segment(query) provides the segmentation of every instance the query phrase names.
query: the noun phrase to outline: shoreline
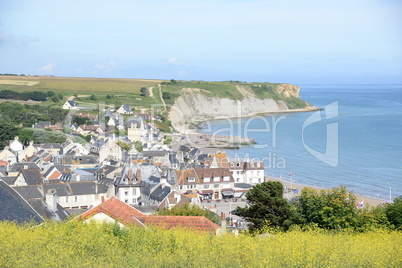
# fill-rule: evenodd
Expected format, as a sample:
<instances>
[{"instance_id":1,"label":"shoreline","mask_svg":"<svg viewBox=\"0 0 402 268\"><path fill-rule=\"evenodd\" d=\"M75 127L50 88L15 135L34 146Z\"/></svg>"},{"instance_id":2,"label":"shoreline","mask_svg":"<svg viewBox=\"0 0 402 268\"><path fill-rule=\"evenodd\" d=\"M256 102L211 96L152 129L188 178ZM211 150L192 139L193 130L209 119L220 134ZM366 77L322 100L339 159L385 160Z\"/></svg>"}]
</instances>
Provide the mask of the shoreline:
<instances>
[{"instance_id":1,"label":"shoreline","mask_svg":"<svg viewBox=\"0 0 402 268\"><path fill-rule=\"evenodd\" d=\"M290 189L288 193L284 192L284 197L291 198L300 196L302 189L307 188L311 188L318 191L323 190L328 190L336 187L329 188L325 188L316 186L311 186L298 183L290 182L286 180L277 178L274 178L269 176L265 176L265 181L278 181L282 183L286 189ZM363 201L363 207L361 208L372 207L376 207L382 204L388 203L388 201L382 199L364 195L354 192L355 197L356 195L356 200L358 203L362 201ZM293 189L293 190L297 189L298 194L291 190ZM352 190L346 189L350 192Z\"/></svg>"},{"instance_id":2,"label":"shoreline","mask_svg":"<svg viewBox=\"0 0 402 268\"><path fill-rule=\"evenodd\" d=\"M320 108L313 106L303 108L299 109L294 109L278 111L274 111L256 112L245 115L239 116L230 117L226 116L210 118L193 118L188 121L187 124L180 124L173 126L181 135L190 134L206 134L198 131L202 128L199 126L205 122L221 120L228 119L238 119L258 117L267 117L271 115L281 114L294 113L302 113L320 111L325 110L322 108ZM195 126L195 129L187 127L191 125Z\"/></svg>"}]
</instances>

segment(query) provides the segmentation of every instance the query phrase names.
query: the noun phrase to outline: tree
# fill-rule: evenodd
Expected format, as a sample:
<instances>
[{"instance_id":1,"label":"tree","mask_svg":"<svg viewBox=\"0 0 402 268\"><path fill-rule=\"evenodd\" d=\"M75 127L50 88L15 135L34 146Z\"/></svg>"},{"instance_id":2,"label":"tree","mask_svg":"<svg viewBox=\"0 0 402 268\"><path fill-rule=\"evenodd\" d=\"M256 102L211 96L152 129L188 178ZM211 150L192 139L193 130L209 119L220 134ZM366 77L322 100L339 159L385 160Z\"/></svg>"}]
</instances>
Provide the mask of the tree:
<instances>
[{"instance_id":1,"label":"tree","mask_svg":"<svg viewBox=\"0 0 402 268\"><path fill-rule=\"evenodd\" d=\"M317 191L308 187L303 189L298 204L298 210L301 216L301 224L315 223L319 227L327 229L333 229L354 228L357 223L357 217L356 198L353 192L348 192L345 187L341 186L341 187L325 190Z\"/></svg>"},{"instance_id":2,"label":"tree","mask_svg":"<svg viewBox=\"0 0 402 268\"><path fill-rule=\"evenodd\" d=\"M162 97L164 99L171 99L171 94L168 92L163 92Z\"/></svg>"},{"instance_id":3,"label":"tree","mask_svg":"<svg viewBox=\"0 0 402 268\"><path fill-rule=\"evenodd\" d=\"M165 208L157 212L158 215L162 215L183 216L203 216L215 223L218 224L220 219L219 216L207 209L204 209L194 204L193 205L187 204L186 204L179 206L175 206L171 209Z\"/></svg>"},{"instance_id":4,"label":"tree","mask_svg":"<svg viewBox=\"0 0 402 268\"><path fill-rule=\"evenodd\" d=\"M110 95L106 95L106 99L112 99L112 96Z\"/></svg>"},{"instance_id":5,"label":"tree","mask_svg":"<svg viewBox=\"0 0 402 268\"><path fill-rule=\"evenodd\" d=\"M48 97L52 97L56 95L55 94L54 91L48 91L47 93Z\"/></svg>"},{"instance_id":6,"label":"tree","mask_svg":"<svg viewBox=\"0 0 402 268\"><path fill-rule=\"evenodd\" d=\"M141 94L141 96L146 96L144 97L148 96L149 93L147 88L146 87L142 87L140 90Z\"/></svg>"},{"instance_id":7,"label":"tree","mask_svg":"<svg viewBox=\"0 0 402 268\"><path fill-rule=\"evenodd\" d=\"M50 99L54 102L59 102L59 98L56 96L54 96Z\"/></svg>"},{"instance_id":8,"label":"tree","mask_svg":"<svg viewBox=\"0 0 402 268\"><path fill-rule=\"evenodd\" d=\"M62 94L59 93L58 96L59 99L62 100L64 98Z\"/></svg>"},{"instance_id":9,"label":"tree","mask_svg":"<svg viewBox=\"0 0 402 268\"><path fill-rule=\"evenodd\" d=\"M6 120L0 119L0 149L2 149L8 144L9 140L12 140L18 133L18 129L13 123Z\"/></svg>"},{"instance_id":10,"label":"tree","mask_svg":"<svg viewBox=\"0 0 402 268\"><path fill-rule=\"evenodd\" d=\"M78 125L90 125L92 124L89 118L87 117L82 117L74 115L72 119L72 123L74 124L74 123Z\"/></svg>"},{"instance_id":11,"label":"tree","mask_svg":"<svg viewBox=\"0 0 402 268\"><path fill-rule=\"evenodd\" d=\"M393 203L389 204L386 205L385 210L386 215L390 223L396 227L397 229L401 229L402 227L402 196L398 196L400 197L395 198Z\"/></svg>"},{"instance_id":12,"label":"tree","mask_svg":"<svg viewBox=\"0 0 402 268\"><path fill-rule=\"evenodd\" d=\"M91 95L90 98L90 100L94 101L98 100L97 99L95 95Z\"/></svg>"},{"instance_id":13,"label":"tree","mask_svg":"<svg viewBox=\"0 0 402 268\"><path fill-rule=\"evenodd\" d=\"M282 227L286 229L290 226L290 219L292 212L290 204L283 197L283 186L280 182L274 181L268 181L270 182L265 182L255 185L246 195L248 204L245 208L237 207L237 215L244 218L248 222L250 223L250 231L257 232L267 225L274 227Z\"/></svg>"}]
</instances>

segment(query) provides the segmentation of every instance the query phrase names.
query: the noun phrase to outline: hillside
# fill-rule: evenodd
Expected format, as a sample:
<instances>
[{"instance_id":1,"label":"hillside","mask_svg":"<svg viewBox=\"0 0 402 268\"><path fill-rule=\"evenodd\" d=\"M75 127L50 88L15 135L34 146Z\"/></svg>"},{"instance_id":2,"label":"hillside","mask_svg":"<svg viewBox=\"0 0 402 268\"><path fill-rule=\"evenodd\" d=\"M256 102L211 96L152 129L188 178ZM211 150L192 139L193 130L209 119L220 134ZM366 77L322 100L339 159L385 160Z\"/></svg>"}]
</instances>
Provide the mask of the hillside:
<instances>
[{"instance_id":1,"label":"hillside","mask_svg":"<svg viewBox=\"0 0 402 268\"><path fill-rule=\"evenodd\" d=\"M152 113L157 113L170 120L174 128L178 130L191 121L202 120L219 117L240 117L251 116L261 113L285 112L317 109L300 99L300 87L295 85L274 83L250 83L235 81L224 81L220 82L161 80L129 79L85 78L52 77L40 76L10 76L0 75L0 90L11 90L23 93L34 91L44 92L53 91L64 99L74 99L81 104L88 103L90 107L95 107L99 103L104 103L109 106L118 107L122 104L127 104L137 110L142 109L152 109ZM60 107L61 103L52 103L48 101L44 104Z\"/></svg>"}]
</instances>

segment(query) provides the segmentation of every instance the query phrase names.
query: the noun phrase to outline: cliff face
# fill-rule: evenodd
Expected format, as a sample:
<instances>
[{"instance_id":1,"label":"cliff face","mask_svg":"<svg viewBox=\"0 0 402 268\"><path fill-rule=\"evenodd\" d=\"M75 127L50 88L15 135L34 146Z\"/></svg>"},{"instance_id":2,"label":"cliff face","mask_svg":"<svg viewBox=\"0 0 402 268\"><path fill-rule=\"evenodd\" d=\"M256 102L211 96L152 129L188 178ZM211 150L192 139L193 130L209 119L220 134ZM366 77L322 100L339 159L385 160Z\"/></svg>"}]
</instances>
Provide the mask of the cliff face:
<instances>
[{"instance_id":1,"label":"cliff face","mask_svg":"<svg viewBox=\"0 0 402 268\"><path fill-rule=\"evenodd\" d=\"M260 99L250 94L243 94L243 100L234 100L227 98L219 98L208 96L203 89L188 88L184 88L180 96L176 100L169 114L169 118L172 122L173 127L179 130L181 125L182 126L192 120L202 120L216 118L234 118L251 116L260 113L279 112L289 110L288 106L285 101L281 100L265 99ZM281 84L276 87L279 94L285 97L289 97L291 96L299 98L300 87L288 84Z\"/></svg>"},{"instance_id":2,"label":"cliff face","mask_svg":"<svg viewBox=\"0 0 402 268\"><path fill-rule=\"evenodd\" d=\"M298 98L300 97L300 87L295 85L287 84L279 84L277 87L277 89L278 93L286 97L288 97L292 96Z\"/></svg>"}]
</instances>

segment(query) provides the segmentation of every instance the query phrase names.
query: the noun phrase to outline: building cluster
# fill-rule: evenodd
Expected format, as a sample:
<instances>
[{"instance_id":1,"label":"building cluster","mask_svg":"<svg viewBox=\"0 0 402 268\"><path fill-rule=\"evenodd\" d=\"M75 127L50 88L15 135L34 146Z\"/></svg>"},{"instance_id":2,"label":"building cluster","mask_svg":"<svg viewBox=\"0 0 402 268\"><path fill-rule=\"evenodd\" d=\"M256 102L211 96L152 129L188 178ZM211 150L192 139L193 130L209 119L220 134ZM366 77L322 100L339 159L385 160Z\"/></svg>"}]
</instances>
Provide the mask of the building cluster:
<instances>
[{"instance_id":1,"label":"building cluster","mask_svg":"<svg viewBox=\"0 0 402 268\"><path fill-rule=\"evenodd\" d=\"M160 118L149 114L134 114L129 105L123 105L115 112L105 111L106 122L100 124L99 119L85 113L75 113L92 119L92 125L69 125L72 134L91 135L91 142L82 145L70 139L61 144L49 143L24 145L16 136L0 153L0 190L15 198L20 197L24 205L36 212L32 217L53 219L58 221L66 219L69 214L80 215L86 220L92 217L104 219L108 218L115 219L110 206L114 204L125 205L130 224L141 225L156 223L160 224L164 217L151 216L158 210L188 203L204 206L211 200L242 198L253 185L264 181L264 162L248 160L230 160L225 153L218 150L213 152L192 146L184 146L180 144L181 137L177 139L175 146L168 146L164 143L166 135L162 134L155 123ZM52 127L48 123L42 122L32 126L38 128ZM69 109L76 109L76 105L68 101ZM127 135L117 135L117 130L121 130ZM8 214L3 211L0 215L4 219ZM134 144L140 144L143 150L136 148Z\"/></svg>"}]
</instances>

